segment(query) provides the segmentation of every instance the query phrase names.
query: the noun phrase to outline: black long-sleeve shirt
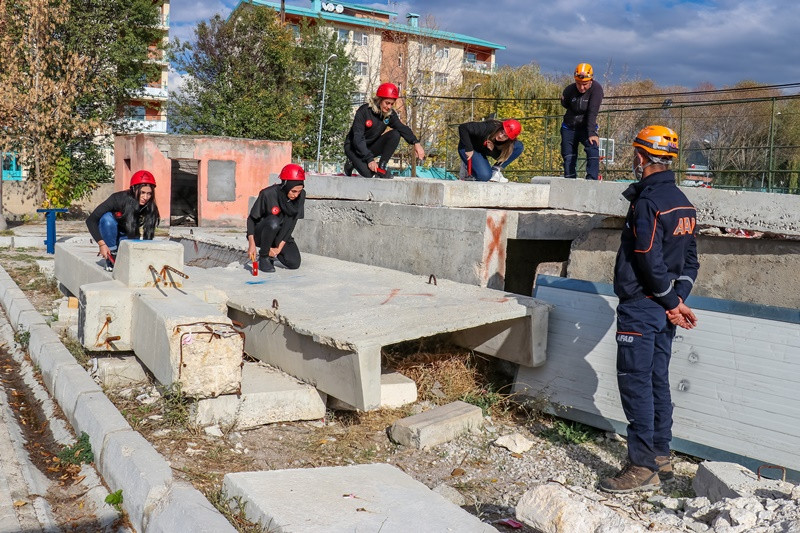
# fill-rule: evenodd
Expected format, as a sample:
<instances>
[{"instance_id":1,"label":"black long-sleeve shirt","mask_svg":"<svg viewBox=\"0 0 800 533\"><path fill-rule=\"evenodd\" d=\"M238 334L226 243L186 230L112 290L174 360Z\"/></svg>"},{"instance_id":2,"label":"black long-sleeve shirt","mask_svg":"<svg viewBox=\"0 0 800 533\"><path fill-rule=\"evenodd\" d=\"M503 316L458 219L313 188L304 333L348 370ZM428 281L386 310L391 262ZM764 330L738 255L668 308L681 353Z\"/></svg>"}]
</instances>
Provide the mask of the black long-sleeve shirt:
<instances>
[{"instance_id":1,"label":"black long-sleeve shirt","mask_svg":"<svg viewBox=\"0 0 800 533\"><path fill-rule=\"evenodd\" d=\"M102 236L99 229L99 221L102 216L110 212L118 223L122 223L123 216L126 206L131 200L131 194L129 190L124 190L113 193L104 201L96 207L86 220L86 224L92 238L97 242L103 240ZM138 238L142 223L141 217L137 215L138 226L137 229L137 235L129 235L128 238ZM107 243L110 247L116 243Z\"/></svg>"},{"instance_id":2,"label":"black long-sleeve shirt","mask_svg":"<svg viewBox=\"0 0 800 533\"><path fill-rule=\"evenodd\" d=\"M486 157L490 157L497 159L501 154L501 149L497 148L497 143L493 143L494 147L491 151L485 144L486 139L497 129L497 122L488 121L476 122L461 123L458 128L459 136L459 141L458 148L467 151L475 151Z\"/></svg>"},{"instance_id":3,"label":"black long-sleeve shirt","mask_svg":"<svg viewBox=\"0 0 800 533\"><path fill-rule=\"evenodd\" d=\"M303 189L298 197L294 202L298 205L298 211L296 216L290 216L284 213L281 209L278 200L278 194L283 194L280 190L281 184L275 184L261 190L251 210L247 219L247 236L254 235L256 226L261 219L270 215L281 217L281 228L276 238L276 242L290 242L291 236L298 219L304 218L304 202L306 195L305 189Z\"/></svg>"},{"instance_id":4,"label":"black long-sleeve shirt","mask_svg":"<svg viewBox=\"0 0 800 533\"><path fill-rule=\"evenodd\" d=\"M593 81L591 87L584 93L579 92L575 83L567 86L562 93L561 104L566 110L563 120L564 124L571 129L578 130L582 128L586 128L587 136L595 135L598 130L597 123L597 118L604 94L602 86L597 81Z\"/></svg>"},{"instance_id":5,"label":"black long-sleeve shirt","mask_svg":"<svg viewBox=\"0 0 800 533\"><path fill-rule=\"evenodd\" d=\"M623 194L631 203L616 260L614 279L614 290L621 301L634 300L650 296L667 310L673 309L679 305L679 298L685 300L693 287L699 268L695 239L696 209L676 185L673 171L663 171L651 175L639 182L632 184Z\"/></svg>"},{"instance_id":6,"label":"black long-sleeve shirt","mask_svg":"<svg viewBox=\"0 0 800 533\"><path fill-rule=\"evenodd\" d=\"M369 148L384 132L388 126L398 131L403 139L412 145L420 142L410 128L402 122L396 112L392 110L390 115L385 119L371 108L370 104L363 104L356 112L351 128L347 134L346 141L357 155L365 162L372 161L378 154L373 154Z\"/></svg>"}]
</instances>

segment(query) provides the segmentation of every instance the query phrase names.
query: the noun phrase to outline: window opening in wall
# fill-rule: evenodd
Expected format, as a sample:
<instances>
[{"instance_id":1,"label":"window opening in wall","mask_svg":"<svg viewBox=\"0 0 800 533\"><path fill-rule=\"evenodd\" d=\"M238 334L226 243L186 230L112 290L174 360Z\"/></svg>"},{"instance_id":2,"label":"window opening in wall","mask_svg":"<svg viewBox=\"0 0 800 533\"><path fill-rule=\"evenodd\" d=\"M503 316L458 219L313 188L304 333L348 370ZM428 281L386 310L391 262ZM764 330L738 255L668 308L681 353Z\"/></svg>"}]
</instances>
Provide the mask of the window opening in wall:
<instances>
[{"instance_id":1,"label":"window opening in wall","mask_svg":"<svg viewBox=\"0 0 800 533\"><path fill-rule=\"evenodd\" d=\"M192 159L171 159L170 226L198 226L198 173L199 161Z\"/></svg>"}]
</instances>

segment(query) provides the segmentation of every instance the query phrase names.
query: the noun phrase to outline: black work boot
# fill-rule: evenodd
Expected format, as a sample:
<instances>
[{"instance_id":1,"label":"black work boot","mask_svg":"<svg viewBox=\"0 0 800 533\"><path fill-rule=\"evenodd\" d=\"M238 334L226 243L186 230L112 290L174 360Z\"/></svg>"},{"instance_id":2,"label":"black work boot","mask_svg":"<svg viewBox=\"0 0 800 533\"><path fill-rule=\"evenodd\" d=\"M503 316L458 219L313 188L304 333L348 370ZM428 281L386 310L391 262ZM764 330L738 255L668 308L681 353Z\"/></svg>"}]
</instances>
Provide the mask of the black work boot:
<instances>
[{"instance_id":1,"label":"black work boot","mask_svg":"<svg viewBox=\"0 0 800 533\"><path fill-rule=\"evenodd\" d=\"M259 259L259 270L263 272L268 273L275 272L274 262L274 258L260 254Z\"/></svg>"},{"instance_id":2,"label":"black work boot","mask_svg":"<svg viewBox=\"0 0 800 533\"><path fill-rule=\"evenodd\" d=\"M354 167L352 163L348 158L345 163L344 165L343 172L345 176L352 176L352 173L354 169Z\"/></svg>"},{"instance_id":3,"label":"black work boot","mask_svg":"<svg viewBox=\"0 0 800 533\"><path fill-rule=\"evenodd\" d=\"M387 164L386 162L379 162L377 171L373 175L373 177L388 179L392 179L393 176L391 171L386 168Z\"/></svg>"}]
</instances>

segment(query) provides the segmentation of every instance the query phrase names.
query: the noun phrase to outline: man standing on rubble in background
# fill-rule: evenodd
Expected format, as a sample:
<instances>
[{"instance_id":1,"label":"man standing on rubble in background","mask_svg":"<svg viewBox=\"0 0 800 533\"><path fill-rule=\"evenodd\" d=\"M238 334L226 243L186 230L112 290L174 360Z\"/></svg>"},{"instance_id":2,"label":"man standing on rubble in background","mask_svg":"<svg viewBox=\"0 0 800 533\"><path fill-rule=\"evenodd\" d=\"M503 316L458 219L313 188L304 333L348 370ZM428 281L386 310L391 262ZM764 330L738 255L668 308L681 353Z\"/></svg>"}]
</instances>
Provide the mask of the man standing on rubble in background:
<instances>
[{"instance_id":1,"label":"man standing on rubble in background","mask_svg":"<svg viewBox=\"0 0 800 533\"><path fill-rule=\"evenodd\" d=\"M641 130L633 142L634 150L633 172L637 180L623 194L630 204L615 265L614 290L619 299L617 310L617 375L622 406L627 419L628 462L616 476L602 480L599 485L602 490L619 493L659 489L661 481L672 478L670 451L672 412L668 369L676 326L691 330L698 323L694 313L684 302L693 287L699 268L695 238L696 210L676 185L674 173L669 169L678 154L678 137L674 131L664 126L649 126Z\"/></svg>"},{"instance_id":2,"label":"man standing on rubble in background","mask_svg":"<svg viewBox=\"0 0 800 533\"><path fill-rule=\"evenodd\" d=\"M565 178L576 179L576 168L579 144L583 144L586 155L586 179L599 180L599 143L597 118L604 95L602 86L598 82L593 80L593 67L587 63L581 63L576 66L574 74L575 83L568 85L564 90L561 97L561 105L566 109L560 131L561 135L561 150Z\"/></svg>"}]
</instances>

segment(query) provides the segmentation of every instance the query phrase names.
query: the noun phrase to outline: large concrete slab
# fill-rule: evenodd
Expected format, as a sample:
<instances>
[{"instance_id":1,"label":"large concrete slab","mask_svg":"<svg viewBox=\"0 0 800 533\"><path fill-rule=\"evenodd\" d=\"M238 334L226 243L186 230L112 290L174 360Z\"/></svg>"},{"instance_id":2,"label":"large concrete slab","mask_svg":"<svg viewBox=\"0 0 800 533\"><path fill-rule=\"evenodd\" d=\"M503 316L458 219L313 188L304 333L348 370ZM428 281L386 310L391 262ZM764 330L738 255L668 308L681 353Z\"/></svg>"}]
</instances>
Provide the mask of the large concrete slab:
<instances>
[{"instance_id":1,"label":"large concrete slab","mask_svg":"<svg viewBox=\"0 0 800 533\"><path fill-rule=\"evenodd\" d=\"M697 221L699 225L740 228L800 236L800 195L736 191L683 187L682 190L697 209ZM550 184L549 207L580 212L619 216L625 216L629 204L621 195L629 184L625 183L557 178L533 178L531 182L541 185Z\"/></svg>"},{"instance_id":2,"label":"large concrete slab","mask_svg":"<svg viewBox=\"0 0 800 533\"><path fill-rule=\"evenodd\" d=\"M244 267L238 270L220 268L204 269L186 267L194 280L219 283L224 276L231 318L243 324L246 335L245 352L310 383L324 392L360 409L374 409L380 406L380 348L401 341L468 330L470 346L480 346L483 353L527 365L541 364L545 360L546 320L549 307L531 298L443 280L429 284L429 278L312 255L304 254L302 267L294 272L281 268L274 274L261 274L255 280ZM498 322L503 322L503 328L495 327Z\"/></svg>"},{"instance_id":3,"label":"large concrete slab","mask_svg":"<svg viewBox=\"0 0 800 533\"><path fill-rule=\"evenodd\" d=\"M74 296L78 296L80 292L80 287L85 284L112 280L112 273L104 271L105 260L97 256L98 247L94 242L83 238L74 238L64 242L55 244L55 275L60 284L64 287Z\"/></svg>"},{"instance_id":4,"label":"large concrete slab","mask_svg":"<svg viewBox=\"0 0 800 533\"><path fill-rule=\"evenodd\" d=\"M495 532L495 528L481 521L393 466L385 464L368 464L355 466L234 473L225 475L223 488L230 497L241 497L246 504L247 519L267 525L271 531L286 533L304 532L351 533L355 531L390 533L429 532L457 532L462 533Z\"/></svg>"},{"instance_id":5,"label":"large concrete slab","mask_svg":"<svg viewBox=\"0 0 800 533\"><path fill-rule=\"evenodd\" d=\"M308 198L354 200L438 207L444 206L449 207L516 208L528 209L535 208L544 208L548 207L549 188L547 184L516 183L512 182L502 184L496 183L437 180L418 178L396 178L391 180L375 179L352 176L324 175L306 174L306 189ZM277 175L271 175L271 183L278 183Z\"/></svg>"}]
</instances>

